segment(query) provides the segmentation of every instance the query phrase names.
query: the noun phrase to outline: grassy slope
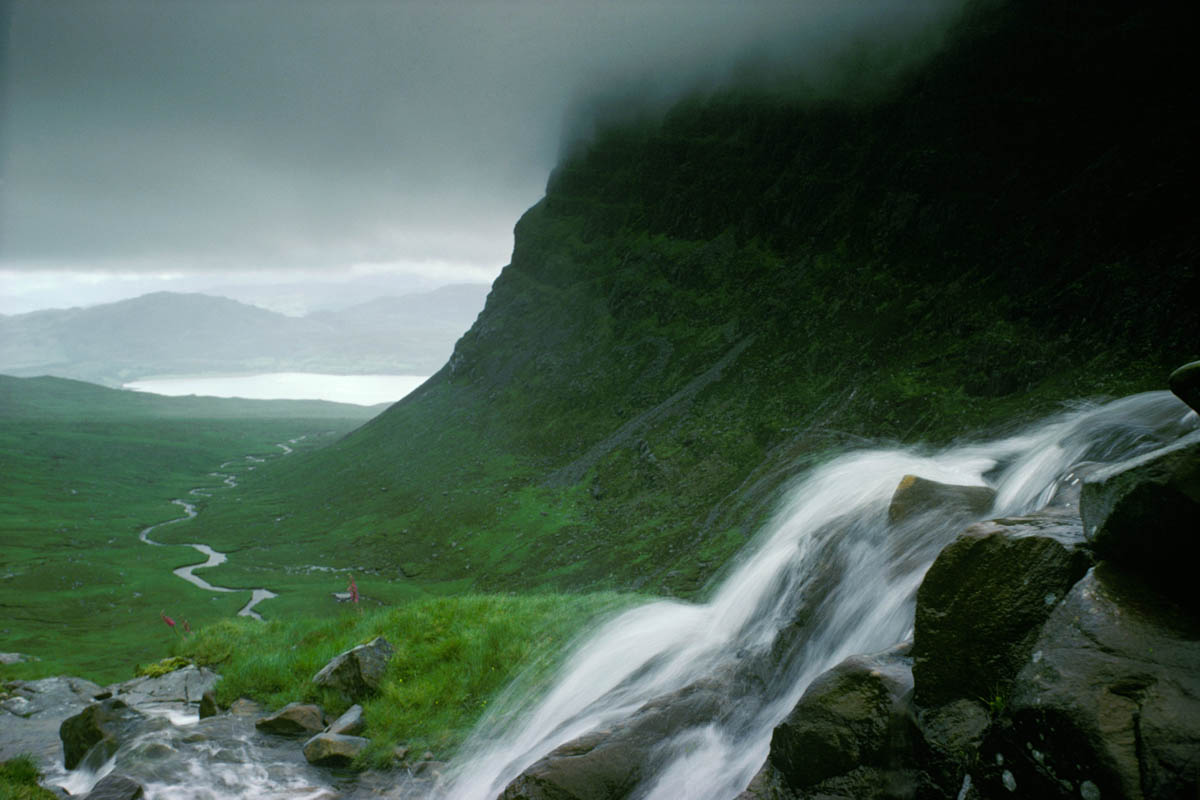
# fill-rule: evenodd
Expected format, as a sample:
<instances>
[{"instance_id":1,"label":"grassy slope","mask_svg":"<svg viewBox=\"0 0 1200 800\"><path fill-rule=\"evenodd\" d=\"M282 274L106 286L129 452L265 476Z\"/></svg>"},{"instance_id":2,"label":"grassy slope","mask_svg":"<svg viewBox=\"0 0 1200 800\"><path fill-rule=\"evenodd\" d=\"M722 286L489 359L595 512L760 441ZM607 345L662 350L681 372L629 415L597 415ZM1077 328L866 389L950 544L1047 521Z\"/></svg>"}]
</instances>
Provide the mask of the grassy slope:
<instances>
[{"instance_id":1,"label":"grassy slope","mask_svg":"<svg viewBox=\"0 0 1200 800\"><path fill-rule=\"evenodd\" d=\"M382 576L409 576L441 591L627 585L687 595L698 592L763 518L786 480L827 452L871 438L940 442L1043 412L1068 399L1162 388L1167 370L1197 356L1197 253L1193 205L1184 201L1197 173L1196 116L1187 112L1188 21L1160 8L1022 1L968 14L957 42L885 100L855 107L821 105L770 92L733 92L683 102L660 123L610 130L559 166L541 202L518 223L514 256L450 363L422 389L335 446L247 483L241 505L215 504L200 526L217 542L245 530L286 562L287 548L343 566L368 565Z\"/></svg>"},{"instance_id":2,"label":"grassy slope","mask_svg":"<svg viewBox=\"0 0 1200 800\"><path fill-rule=\"evenodd\" d=\"M189 586L171 574L173 568L203 560L193 548L153 548L139 542L136 535L143 527L182 515L170 501L197 486L220 487L221 480L208 474L230 459L238 461L226 472L245 471L254 466L244 455L274 458L282 453L275 443L306 435L301 447L328 442L364 422L375 410L327 403L238 401L207 398L162 398L53 378L23 379L0 376L0 575L0 649L38 655L43 661L0 668L8 678L73 672L101 682L129 677L136 662L157 659L170 643L172 632L157 619L160 609L198 625L234 614L249 598L241 593L214 595Z\"/></svg>"}]
</instances>

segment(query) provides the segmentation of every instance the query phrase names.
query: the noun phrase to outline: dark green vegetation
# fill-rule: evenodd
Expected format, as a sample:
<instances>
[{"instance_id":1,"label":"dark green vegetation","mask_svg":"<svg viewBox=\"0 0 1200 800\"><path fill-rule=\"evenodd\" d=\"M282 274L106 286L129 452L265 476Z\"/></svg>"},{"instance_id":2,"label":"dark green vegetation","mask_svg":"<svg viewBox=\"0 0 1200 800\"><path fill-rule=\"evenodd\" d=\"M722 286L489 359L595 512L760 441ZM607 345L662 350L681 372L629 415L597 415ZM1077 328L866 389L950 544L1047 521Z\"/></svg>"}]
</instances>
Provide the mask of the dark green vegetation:
<instances>
[{"instance_id":1,"label":"dark green vegetation","mask_svg":"<svg viewBox=\"0 0 1200 800\"><path fill-rule=\"evenodd\" d=\"M39 786L38 782L40 774L35 763L28 757L19 757L0 763L0 800L54 800L55 794Z\"/></svg>"},{"instance_id":2,"label":"dark green vegetation","mask_svg":"<svg viewBox=\"0 0 1200 800\"><path fill-rule=\"evenodd\" d=\"M338 444L246 482L241 504L215 503L197 525L219 548L251 535L281 567L300 557L456 590L623 586L694 596L759 525L787 480L826 453L871 438L936 444L1045 413L1072 399L1163 388L1169 369L1200 356L1195 203L1198 125L1189 85L1191 12L1164 5L1019 0L971 6L947 49L881 96L855 105L800 97L784 92L739 90L688 99L657 122L611 127L564 161L550 179L546 197L517 224L514 257L448 365L420 390Z\"/></svg>"},{"instance_id":3,"label":"dark green vegetation","mask_svg":"<svg viewBox=\"0 0 1200 800\"><path fill-rule=\"evenodd\" d=\"M35 655L42 661L1 667L3 678L76 673L101 682L131 677L136 663L159 659L175 635L159 618L160 610L195 627L233 615L250 597L245 593L212 594L182 582L170 570L205 560L193 548L148 546L137 539L146 526L182 516L182 509L169 501L183 496L201 506L210 498L186 495L193 487L210 487L214 496L228 489L211 472L246 475L257 465L244 456L274 459L283 453L275 444L303 436L296 449L331 441L367 420L377 409L307 401L251 401L162 397L115 390L57 378L24 379L0 376L0 622L0 649ZM239 551L253 544L242 539Z\"/></svg>"},{"instance_id":4,"label":"dark green vegetation","mask_svg":"<svg viewBox=\"0 0 1200 800\"><path fill-rule=\"evenodd\" d=\"M163 292L94 307L42 311L0 318L0 371L14 375L56 375L116 386L147 376L239 372L256 373L282 371L430 374L445 362L457 337L471 324L488 293L484 285L445 286L428 293L381 299L338 311L319 312L303 317L291 317L221 297Z\"/></svg>"},{"instance_id":5,"label":"dark green vegetation","mask_svg":"<svg viewBox=\"0 0 1200 800\"><path fill-rule=\"evenodd\" d=\"M276 708L295 700L318 702L330 713L339 714L349 706L345 699L310 682L313 675L339 652L382 635L396 647L381 693L362 702L372 746L363 759L384 766L390 762L395 745L404 744L417 759L427 748L444 758L453 751L498 691L520 676L524 684L534 683L554 665L582 624L629 602L630 598L596 593L585 595L466 596L422 599L393 608L361 612L347 604L331 609L323 616L272 620L264 625L245 620L231 620L208 626L176 649L201 664L209 664L224 676L217 688L218 700L223 706L242 696L253 697Z\"/></svg>"}]
</instances>

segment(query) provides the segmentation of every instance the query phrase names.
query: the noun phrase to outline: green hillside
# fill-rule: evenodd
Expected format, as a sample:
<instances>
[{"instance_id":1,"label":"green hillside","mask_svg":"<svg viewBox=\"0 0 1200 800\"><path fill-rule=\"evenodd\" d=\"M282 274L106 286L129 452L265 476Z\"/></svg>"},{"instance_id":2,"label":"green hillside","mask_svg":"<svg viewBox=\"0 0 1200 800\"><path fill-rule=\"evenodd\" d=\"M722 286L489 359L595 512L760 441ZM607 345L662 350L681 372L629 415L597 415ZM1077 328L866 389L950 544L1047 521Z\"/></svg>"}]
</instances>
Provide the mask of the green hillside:
<instances>
[{"instance_id":1,"label":"green hillside","mask_svg":"<svg viewBox=\"0 0 1200 800\"><path fill-rule=\"evenodd\" d=\"M225 490L223 475L243 476L282 454L281 441L300 451L333 441L369 418L377 409L307 401L249 401L206 398L170 398L117 390L56 378L24 379L0 375L0 617L0 651L32 654L42 661L3 668L5 677L72 673L102 681L129 677L134 664L160 659L174 635L158 618L162 609L196 626L233 615L250 598L247 592L211 595L172 576L171 569L204 560L191 548L149 546L137 540L140 529L183 515L171 499L186 498L200 506ZM210 496L187 494L195 487L205 487Z\"/></svg>"},{"instance_id":2,"label":"green hillside","mask_svg":"<svg viewBox=\"0 0 1200 800\"><path fill-rule=\"evenodd\" d=\"M1183 78L1190 62L1190 11L1162 5L1022 1L973 5L946 49L885 97L849 106L774 89L732 89L685 99L658 121L609 127L564 160L549 181L545 198L518 222L513 258L448 364L425 386L343 441L245 482L240 504L215 502L197 525L217 545L248 535L282 564L319 555L336 565L371 564L378 574L451 590L615 586L691 596L703 587L762 521L787 480L829 452L873 439L939 443L1044 413L1071 399L1162 388L1170 368L1200 356L1197 270L1197 224L1189 193L1196 177L1198 118Z\"/></svg>"}]
</instances>

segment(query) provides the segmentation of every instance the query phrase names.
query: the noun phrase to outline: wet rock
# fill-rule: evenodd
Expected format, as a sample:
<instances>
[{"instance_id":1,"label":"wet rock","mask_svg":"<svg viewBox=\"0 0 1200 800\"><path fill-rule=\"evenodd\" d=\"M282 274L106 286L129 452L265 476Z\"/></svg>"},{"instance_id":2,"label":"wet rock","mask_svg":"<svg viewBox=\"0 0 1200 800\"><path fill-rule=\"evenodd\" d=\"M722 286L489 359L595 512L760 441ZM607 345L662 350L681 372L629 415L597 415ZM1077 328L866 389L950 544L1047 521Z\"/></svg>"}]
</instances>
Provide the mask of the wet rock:
<instances>
[{"instance_id":1,"label":"wet rock","mask_svg":"<svg viewBox=\"0 0 1200 800\"><path fill-rule=\"evenodd\" d=\"M287 736L301 736L322 732L325 728L325 714L319 706L312 704L290 703L275 713L257 720L255 724L257 730Z\"/></svg>"},{"instance_id":2,"label":"wet rock","mask_svg":"<svg viewBox=\"0 0 1200 800\"><path fill-rule=\"evenodd\" d=\"M141 677L111 687L114 696L122 700L128 705L141 708L172 705L187 705L198 704L205 693L213 689L219 679L219 675L205 668L189 666L155 677Z\"/></svg>"},{"instance_id":3,"label":"wet rock","mask_svg":"<svg viewBox=\"0 0 1200 800\"><path fill-rule=\"evenodd\" d=\"M923 759L924 767L946 791L959 790L976 764L978 753L991 721L991 709L978 702L967 700L956 700L945 705L921 711L918 722L926 749Z\"/></svg>"},{"instance_id":4,"label":"wet rock","mask_svg":"<svg viewBox=\"0 0 1200 800\"><path fill-rule=\"evenodd\" d=\"M313 677L313 683L336 690L349 699L358 700L379 691L386 672L387 664L394 653L394 648L382 637L377 637L369 643L358 646L335 657Z\"/></svg>"},{"instance_id":5,"label":"wet rock","mask_svg":"<svg viewBox=\"0 0 1200 800\"><path fill-rule=\"evenodd\" d=\"M116 751L121 743L145 717L118 698L112 698L88 706L82 712L63 721L60 727L60 737L62 741L64 766L68 769L74 769L93 747L97 748L102 760Z\"/></svg>"},{"instance_id":6,"label":"wet rock","mask_svg":"<svg viewBox=\"0 0 1200 800\"><path fill-rule=\"evenodd\" d=\"M1200 624L1132 577L1102 563L1078 583L1046 623L1025 666L1017 678L1007 705L1008 722L987 737L983 750L985 795L1057 798L1193 798L1200 794Z\"/></svg>"},{"instance_id":7,"label":"wet rock","mask_svg":"<svg viewBox=\"0 0 1200 800\"><path fill-rule=\"evenodd\" d=\"M797 796L789 789L782 776L768 760L751 781L745 790L737 796L734 800L797 800Z\"/></svg>"},{"instance_id":8,"label":"wet rock","mask_svg":"<svg viewBox=\"0 0 1200 800\"><path fill-rule=\"evenodd\" d=\"M774 729L768 762L778 771L787 786L798 795L856 791L855 797L888 796L891 784L929 783L928 779L917 779L913 754L918 734L911 706L912 677L907 645L876 655L850 657L815 679L786 719Z\"/></svg>"},{"instance_id":9,"label":"wet rock","mask_svg":"<svg viewBox=\"0 0 1200 800\"><path fill-rule=\"evenodd\" d=\"M1180 367L1171 373L1168 380L1168 385L1172 392L1194 410L1200 413L1200 361L1195 361Z\"/></svg>"},{"instance_id":10,"label":"wet rock","mask_svg":"<svg viewBox=\"0 0 1200 800\"><path fill-rule=\"evenodd\" d=\"M1189 559L1179 557L1194 545L1195 532L1200 526L1200 435L1200 431L1166 447L1096 471L1083 482L1080 504L1085 533L1100 560L1108 560L1124 569L1136 570L1151 579L1156 587L1194 610L1200 609L1200 602L1191 585L1192 566Z\"/></svg>"},{"instance_id":11,"label":"wet rock","mask_svg":"<svg viewBox=\"0 0 1200 800\"><path fill-rule=\"evenodd\" d=\"M1031 516L988 521L970 526L938 555L918 590L914 632L913 669L917 704L927 708L962 699L985 702L1004 690L1027 661L1041 625L1090 564L1078 520L1061 514L1039 514Z\"/></svg>"},{"instance_id":12,"label":"wet rock","mask_svg":"<svg viewBox=\"0 0 1200 800\"><path fill-rule=\"evenodd\" d=\"M888 511L889 522L896 523L927 512L948 513L966 513L973 516L982 515L990 509L996 493L991 487L946 484L909 474L903 477L893 495Z\"/></svg>"},{"instance_id":13,"label":"wet rock","mask_svg":"<svg viewBox=\"0 0 1200 800\"><path fill-rule=\"evenodd\" d=\"M303 747L304 756L311 763L321 765L336 765L343 766L348 764L370 744L370 740L362 737L330 733L320 733L310 738Z\"/></svg>"},{"instance_id":14,"label":"wet rock","mask_svg":"<svg viewBox=\"0 0 1200 800\"><path fill-rule=\"evenodd\" d=\"M145 795L143 787L135 781L125 776L113 772L98 781L90 793L86 795L85 800L137 800Z\"/></svg>"},{"instance_id":15,"label":"wet rock","mask_svg":"<svg viewBox=\"0 0 1200 800\"><path fill-rule=\"evenodd\" d=\"M352 706L328 727L325 732L330 734L355 735L366 729L362 706L356 704Z\"/></svg>"},{"instance_id":16,"label":"wet rock","mask_svg":"<svg viewBox=\"0 0 1200 800\"><path fill-rule=\"evenodd\" d=\"M62 755L59 729L62 721L85 709L102 690L97 684L79 678L67 677L54 677L31 681L11 681L4 685L5 696L0 702L0 761L7 760L22 754L30 754L39 764L46 765L61 762Z\"/></svg>"},{"instance_id":17,"label":"wet rock","mask_svg":"<svg viewBox=\"0 0 1200 800\"><path fill-rule=\"evenodd\" d=\"M264 708L260 703L244 697L236 700L232 703L229 710L230 714L237 716L258 716L263 712Z\"/></svg>"},{"instance_id":18,"label":"wet rock","mask_svg":"<svg viewBox=\"0 0 1200 800\"><path fill-rule=\"evenodd\" d=\"M654 757L670 757L663 745L678 740L678 734L702 725L730 710L731 702L723 684L714 681L698 683L648 703L623 722L609 729L592 732L561 746L528 768L508 785L500 796L501 800L614 800L628 797L651 771Z\"/></svg>"},{"instance_id":19,"label":"wet rock","mask_svg":"<svg viewBox=\"0 0 1200 800\"><path fill-rule=\"evenodd\" d=\"M215 691L209 690L204 692L200 700L199 707L199 718L203 719L217 715L221 710L216 700Z\"/></svg>"}]
</instances>

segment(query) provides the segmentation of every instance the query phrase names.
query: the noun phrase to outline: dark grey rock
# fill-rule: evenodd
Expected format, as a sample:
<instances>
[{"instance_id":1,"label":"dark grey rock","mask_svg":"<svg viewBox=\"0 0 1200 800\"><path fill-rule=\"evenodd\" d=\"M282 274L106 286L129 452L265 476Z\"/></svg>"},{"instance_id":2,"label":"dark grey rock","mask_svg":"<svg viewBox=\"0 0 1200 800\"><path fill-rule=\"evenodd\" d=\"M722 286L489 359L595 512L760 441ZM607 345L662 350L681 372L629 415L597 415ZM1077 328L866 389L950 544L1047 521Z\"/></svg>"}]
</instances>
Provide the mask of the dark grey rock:
<instances>
[{"instance_id":1,"label":"dark grey rock","mask_svg":"<svg viewBox=\"0 0 1200 800\"><path fill-rule=\"evenodd\" d=\"M782 776L774 766L768 760L754 777L746 789L737 796L734 800L796 800L796 796L788 787Z\"/></svg>"},{"instance_id":2,"label":"dark grey rock","mask_svg":"<svg viewBox=\"0 0 1200 800\"><path fill-rule=\"evenodd\" d=\"M311 763L321 765L347 765L370 744L370 740L362 737L332 733L320 733L308 739L303 748L304 757Z\"/></svg>"},{"instance_id":3,"label":"dark grey rock","mask_svg":"<svg viewBox=\"0 0 1200 800\"><path fill-rule=\"evenodd\" d=\"M329 725L325 732L331 734L354 735L361 733L366 728L362 705L355 704Z\"/></svg>"},{"instance_id":4,"label":"dark grey rock","mask_svg":"<svg viewBox=\"0 0 1200 800\"><path fill-rule=\"evenodd\" d=\"M625 721L609 729L593 732L561 746L528 768L508 785L500 796L501 800L616 800L629 797L644 777L652 772L655 757L669 757L671 751L663 746L679 733L706 723L728 711L731 704L726 685L714 681L695 684L646 704Z\"/></svg>"},{"instance_id":5,"label":"dark grey rock","mask_svg":"<svg viewBox=\"0 0 1200 800\"><path fill-rule=\"evenodd\" d=\"M210 690L204 692L199 703L199 718L203 719L217 715L221 711L216 699L215 692Z\"/></svg>"},{"instance_id":6,"label":"dark grey rock","mask_svg":"<svg viewBox=\"0 0 1200 800\"><path fill-rule=\"evenodd\" d=\"M144 796L144 789L139 783L125 776L115 773L111 773L98 781L84 800L138 800Z\"/></svg>"},{"instance_id":7,"label":"dark grey rock","mask_svg":"<svg viewBox=\"0 0 1200 800\"><path fill-rule=\"evenodd\" d=\"M95 746L102 757L97 758L100 762L116 751L122 742L145 717L115 697L88 706L82 712L63 721L60 727L60 735L63 745L64 766L68 769L74 769Z\"/></svg>"},{"instance_id":8,"label":"dark grey rock","mask_svg":"<svg viewBox=\"0 0 1200 800\"><path fill-rule=\"evenodd\" d=\"M1085 479L1080 500L1080 509L1086 535L1099 559L1110 561L1119 568L1140 572L1160 590L1195 610L1200 608L1200 602L1191 585L1192 566L1188 558L1180 557L1196 545L1196 533L1200 528L1200 431L1173 444L1132 459L1100 469Z\"/></svg>"},{"instance_id":9,"label":"dark grey rock","mask_svg":"<svg viewBox=\"0 0 1200 800\"><path fill-rule=\"evenodd\" d=\"M915 769L915 743L918 735L911 705L912 676L907 644L882 653L866 656L852 656L816 678L784 721L774 729L768 762L779 772L787 786L799 796L841 785L861 787L873 786L871 797L893 782L894 774Z\"/></svg>"},{"instance_id":10,"label":"dark grey rock","mask_svg":"<svg viewBox=\"0 0 1200 800\"><path fill-rule=\"evenodd\" d=\"M379 691L386 673L387 664L394 653L394 648L382 637L377 637L369 643L358 646L335 657L313 677L313 682L320 686L331 688L341 693L344 697L354 700L361 699Z\"/></svg>"},{"instance_id":11,"label":"dark grey rock","mask_svg":"<svg viewBox=\"0 0 1200 800\"><path fill-rule=\"evenodd\" d=\"M325 716L321 708L313 704L290 703L275 713L257 720L255 724L257 730L287 736L302 736L322 732L325 728Z\"/></svg>"},{"instance_id":12,"label":"dark grey rock","mask_svg":"<svg viewBox=\"0 0 1200 800\"><path fill-rule=\"evenodd\" d=\"M913 669L917 704L927 709L961 699L986 702L1004 691L1026 661L1042 623L1090 565L1078 519L1061 514L1052 513L983 522L971 526L937 556L918 590L914 632Z\"/></svg>"},{"instance_id":13,"label":"dark grey rock","mask_svg":"<svg viewBox=\"0 0 1200 800\"><path fill-rule=\"evenodd\" d=\"M945 705L921 711L917 717L926 750L923 760L926 769L947 791L960 789L964 781L976 764L980 747L991 722L992 709L985 707L982 703L969 700L956 700Z\"/></svg>"},{"instance_id":14,"label":"dark grey rock","mask_svg":"<svg viewBox=\"0 0 1200 800\"><path fill-rule=\"evenodd\" d=\"M1192 798L1200 796L1200 625L1131 576L1102 563L1078 583L1046 623L1027 662L1017 678L1007 705L1008 724L996 727L985 742L981 762L987 769L981 778L989 796L1015 785L1013 797Z\"/></svg>"},{"instance_id":15,"label":"dark grey rock","mask_svg":"<svg viewBox=\"0 0 1200 800\"><path fill-rule=\"evenodd\" d=\"M1168 384L1172 392L1194 410L1200 413L1200 360L1184 365L1173 371L1169 377Z\"/></svg>"},{"instance_id":16,"label":"dark grey rock","mask_svg":"<svg viewBox=\"0 0 1200 800\"><path fill-rule=\"evenodd\" d=\"M990 487L946 484L912 475L905 475L892 496L888 511L889 522L895 523L908 519L917 514L936 512L940 514L961 512L976 516L985 514L991 507L996 491Z\"/></svg>"}]
</instances>

